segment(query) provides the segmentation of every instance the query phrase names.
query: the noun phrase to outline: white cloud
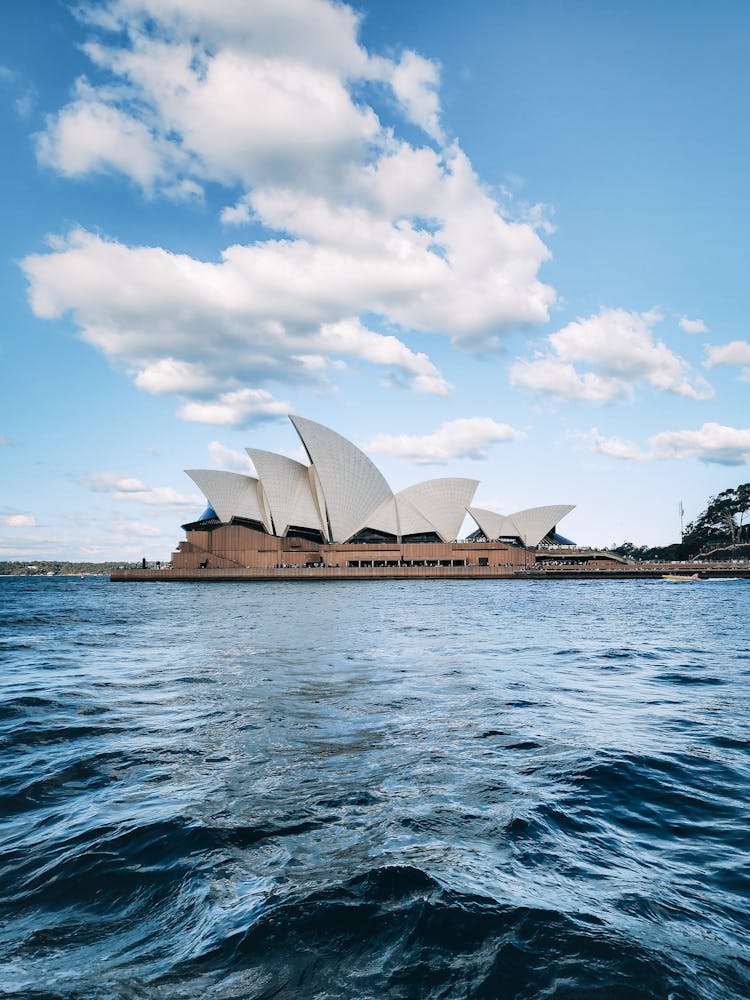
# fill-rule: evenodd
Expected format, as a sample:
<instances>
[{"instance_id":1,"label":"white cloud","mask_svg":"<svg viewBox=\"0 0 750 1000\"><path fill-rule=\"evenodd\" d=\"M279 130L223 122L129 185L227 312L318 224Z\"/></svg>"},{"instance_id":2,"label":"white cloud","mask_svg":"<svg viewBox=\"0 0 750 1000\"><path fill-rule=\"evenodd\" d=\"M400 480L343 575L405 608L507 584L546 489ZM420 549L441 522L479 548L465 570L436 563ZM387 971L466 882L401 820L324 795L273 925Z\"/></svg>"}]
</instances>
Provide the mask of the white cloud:
<instances>
[{"instance_id":1,"label":"white cloud","mask_svg":"<svg viewBox=\"0 0 750 1000\"><path fill-rule=\"evenodd\" d=\"M84 49L93 63L92 78L78 81L70 102L51 118L37 143L41 160L69 177L119 170L152 195L195 197L209 181L229 188L221 219L228 224L255 223L256 241L227 247L218 261L203 261L158 247L131 247L79 229L23 261L35 314L52 319L70 311L86 339L148 392L182 396L182 417L220 424L247 418L239 393L282 384L316 384L342 360L355 359L389 368L393 385L408 379L412 391L445 394L450 387L429 357L405 343L410 331L442 334L469 352L498 349L506 332L546 322L556 293L537 276L549 252L539 235L541 220L515 221L481 182L458 143L439 149L409 145L382 124L366 100L373 87L390 87L404 116L441 144L438 67L411 51L393 59L367 53L357 39L358 17L348 6L316 0L215 0L209 5L190 0L115 0L83 13L94 36Z\"/></svg>"},{"instance_id":2,"label":"white cloud","mask_svg":"<svg viewBox=\"0 0 750 1000\"><path fill-rule=\"evenodd\" d=\"M439 82L439 73L434 63L411 51L406 51L390 72L390 80L394 93L403 106L410 120L421 127L425 132L438 142L442 143L444 138L440 123L440 107L437 89Z\"/></svg>"},{"instance_id":3,"label":"white cloud","mask_svg":"<svg viewBox=\"0 0 750 1000\"><path fill-rule=\"evenodd\" d=\"M33 515L25 514L15 514L0 518L0 523L1 523L9 527L35 527L37 523L36 519Z\"/></svg>"},{"instance_id":4,"label":"white cloud","mask_svg":"<svg viewBox=\"0 0 750 1000\"><path fill-rule=\"evenodd\" d=\"M0 556L6 559L12 559L25 560L31 558L45 559L45 553L49 551L50 540L43 538L38 535L28 535L26 536L0 536Z\"/></svg>"},{"instance_id":5,"label":"white cloud","mask_svg":"<svg viewBox=\"0 0 750 1000\"><path fill-rule=\"evenodd\" d=\"M596 428L592 428L589 432L580 436L589 441L588 450L593 453L621 460L643 460L649 457L635 443L626 441L617 437L603 437Z\"/></svg>"},{"instance_id":6,"label":"white cloud","mask_svg":"<svg viewBox=\"0 0 750 1000\"><path fill-rule=\"evenodd\" d=\"M650 449L646 451L640 449L637 444L614 437L606 438L600 434L596 428L580 436L589 442L588 451L616 459L644 461L681 460L695 458L705 462L730 466L750 463L750 429L738 429L710 422L695 430L665 431L652 436L649 441Z\"/></svg>"},{"instance_id":7,"label":"white cloud","mask_svg":"<svg viewBox=\"0 0 750 1000\"><path fill-rule=\"evenodd\" d=\"M47 521L44 533L14 529L0 536L0 552L4 557L22 558L29 562L50 559L64 559L93 561L110 560L121 562L141 559L144 554L143 546L147 542L146 554L149 559L167 559L175 541L175 505L170 505L133 508L135 516L129 516L120 505L107 505L107 509L91 508L85 513L61 512L57 520ZM191 506L192 510L202 510L206 502L196 495ZM191 517L191 509L181 512L181 520Z\"/></svg>"},{"instance_id":8,"label":"white cloud","mask_svg":"<svg viewBox=\"0 0 750 1000\"><path fill-rule=\"evenodd\" d=\"M703 424L699 430L665 431L650 439L654 455L658 459L674 459L697 458L705 462L731 466L750 463L750 428L742 429L734 428L711 422Z\"/></svg>"},{"instance_id":9,"label":"white cloud","mask_svg":"<svg viewBox=\"0 0 750 1000\"><path fill-rule=\"evenodd\" d=\"M129 519L120 519L112 523L112 532L113 536L121 538L128 538L132 536L139 538L150 539L160 538L163 533L161 528L149 522L138 521Z\"/></svg>"},{"instance_id":10,"label":"white cloud","mask_svg":"<svg viewBox=\"0 0 750 1000\"><path fill-rule=\"evenodd\" d=\"M67 176L118 170L130 177L146 191L151 192L156 182L167 177L165 152L145 125L117 108L91 97L87 99L80 99L69 105L53 120L49 120L47 130L38 137L37 149L39 160Z\"/></svg>"},{"instance_id":11,"label":"white cloud","mask_svg":"<svg viewBox=\"0 0 750 1000\"><path fill-rule=\"evenodd\" d=\"M656 309L642 314L619 309L606 309L591 317L574 321L548 337L550 352L533 360L516 362L510 370L512 384L564 400L579 399L596 402L605 402L629 396L637 383L645 381L655 389L698 400L710 398L714 392L705 380L691 373L688 363L669 349L664 342L654 339L653 328L662 318ZM582 373L575 365L585 365L592 370Z\"/></svg>"},{"instance_id":12,"label":"white cloud","mask_svg":"<svg viewBox=\"0 0 750 1000\"><path fill-rule=\"evenodd\" d=\"M340 355L357 358L384 366L392 366L413 376L412 386L415 391L447 396L451 388L428 356L421 352L415 353L394 336L380 334L367 329L357 317L335 323L321 325L318 337L312 338L313 344L329 354Z\"/></svg>"},{"instance_id":13,"label":"white cloud","mask_svg":"<svg viewBox=\"0 0 750 1000\"><path fill-rule=\"evenodd\" d=\"M225 206L220 213L220 221L227 225L241 225L251 222L254 216L250 202L250 196L245 195L233 206Z\"/></svg>"},{"instance_id":14,"label":"white cloud","mask_svg":"<svg viewBox=\"0 0 750 1000\"><path fill-rule=\"evenodd\" d=\"M204 392L213 388L216 381L199 366L186 361L181 361L171 357L166 357L144 365L135 375L134 382L138 387L152 394L167 394L176 393L187 394Z\"/></svg>"},{"instance_id":15,"label":"white cloud","mask_svg":"<svg viewBox=\"0 0 750 1000\"><path fill-rule=\"evenodd\" d=\"M208 447L209 452L213 466L223 470L228 470L256 476L256 470L248 455L229 448L216 441L212 441Z\"/></svg>"},{"instance_id":16,"label":"white cloud","mask_svg":"<svg viewBox=\"0 0 750 1000\"><path fill-rule=\"evenodd\" d=\"M706 356L704 363L706 367L712 367L718 365L724 365L740 367L743 369L740 378L744 381L750 381L750 342L737 340L721 345L707 347Z\"/></svg>"},{"instance_id":17,"label":"white cloud","mask_svg":"<svg viewBox=\"0 0 750 1000\"><path fill-rule=\"evenodd\" d=\"M530 361L517 361L511 366L510 377L512 384L533 392L568 401L576 399L599 403L609 402L629 397L631 393L631 387L624 379L600 375L589 372L579 374L572 364L563 362L553 357L541 357Z\"/></svg>"},{"instance_id":18,"label":"white cloud","mask_svg":"<svg viewBox=\"0 0 750 1000\"><path fill-rule=\"evenodd\" d=\"M11 445L11 441L7 438L3 436L0 436L0 447L10 447Z\"/></svg>"},{"instance_id":19,"label":"white cloud","mask_svg":"<svg viewBox=\"0 0 750 1000\"><path fill-rule=\"evenodd\" d=\"M85 10L84 17L92 23L98 23L110 30L142 30L148 17L153 18L154 28L166 37L186 39L201 38L211 51L228 46L255 52L259 57L269 57L284 51L291 60L309 62L322 68L342 69L348 76L363 72L368 57L356 41L359 16L346 4L332 4L324 0L254 0L251 5L242 0L215 0L210 4L197 0L113 0L107 4Z\"/></svg>"},{"instance_id":20,"label":"white cloud","mask_svg":"<svg viewBox=\"0 0 750 1000\"><path fill-rule=\"evenodd\" d=\"M83 47L95 67L118 82L93 89L87 79L78 81L74 102L50 118L39 149L43 160L72 175L105 168L120 170L148 190L179 170L196 180L253 185L271 177L298 178L304 169L333 172L342 156L354 155L377 135L380 123L372 109L355 101L348 91L349 78L370 78L368 59L356 40L356 19L351 9L323 2L278 3L274 12L269 3L213 3L200 12L191 0L172 3L113 3L109 5L131 42L125 47L93 41ZM92 123L101 124L103 131L100 149L92 135ZM333 44L325 39L326 29L338 38ZM299 31L306 22L309 36L303 39ZM122 138L123 153L118 152L117 134Z\"/></svg>"},{"instance_id":21,"label":"white cloud","mask_svg":"<svg viewBox=\"0 0 750 1000\"><path fill-rule=\"evenodd\" d=\"M290 410L290 403L277 401L267 391L260 389L242 389L220 395L217 400L209 402L191 402L184 405L176 414L180 419L224 426L244 425L259 419L267 419L288 414Z\"/></svg>"},{"instance_id":22,"label":"white cloud","mask_svg":"<svg viewBox=\"0 0 750 1000\"><path fill-rule=\"evenodd\" d=\"M125 493L141 492L147 489L146 485L139 479L123 476L116 473L105 472L89 474L82 479L82 485L93 492L104 493L110 493L114 492Z\"/></svg>"},{"instance_id":23,"label":"white cloud","mask_svg":"<svg viewBox=\"0 0 750 1000\"><path fill-rule=\"evenodd\" d=\"M490 447L495 443L512 441L522 436L521 432L506 424L501 424L488 417L472 417L443 423L435 432L426 435L388 434L379 434L362 446L365 451L386 454L421 464L443 464L460 458L486 459Z\"/></svg>"},{"instance_id":24,"label":"white cloud","mask_svg":"<svg viewBox=\"0 0 750 1000\"><path fill-rule=\"evenodd\" d=\"M692 334L704 334L709 332L709 328L702 319L690 319L686 317L681 317L678 324L685 333Z\"/></svg>"},{"instance_id":25,"label":"white cloud","mask_svg":"<svg viewBox=\"0 0 750 1000\"><path fill-rule=\"evenodd\" d=\"M164 508L187 507L199 506L203 502L201 497L198 493L186 494L180 493L171 487L154 487L139 491L132 491L114 492L109 495L109 499L116 501L136 502L144 505Z\"/></svg>"},{"instance_id":26,"label":"white cloud","mask_svg":"<svg viewBox=\"0 0 750 1000\"><path fill-rule=\"evenodd\" d=\"M201 497L197 494L180 494L171 487L150 487L138 479L110 472L88 474L81 481L82 485L93 492L106 494L109 500L132 502L153 506L167 508L200 505Z\"/></svg>"},{"instance_id":27,"label":"white cloud","mask_svg":"<svg viewBox=\"0 0 750 1000\"><path fill-rule=\"evenodd\" d=\"M708 347L705 364L709 367L720 364L737 366L750 365L750 341L734 341L726 344Z\"/></svg>"}]
</instances>

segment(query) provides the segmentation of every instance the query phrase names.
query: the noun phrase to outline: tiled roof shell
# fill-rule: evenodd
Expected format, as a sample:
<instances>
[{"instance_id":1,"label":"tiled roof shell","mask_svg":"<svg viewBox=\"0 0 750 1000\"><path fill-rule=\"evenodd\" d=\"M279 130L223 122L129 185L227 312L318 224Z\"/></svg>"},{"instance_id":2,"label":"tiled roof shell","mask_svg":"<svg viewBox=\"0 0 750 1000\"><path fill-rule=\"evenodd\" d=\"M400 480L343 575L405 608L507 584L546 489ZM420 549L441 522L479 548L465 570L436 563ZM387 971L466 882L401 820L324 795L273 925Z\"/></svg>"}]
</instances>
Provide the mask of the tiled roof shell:
<instances>
[{"instance_id":1,"label":"tiled roof shell","mask_svg":"<svg viewBox=\"0 0 750 1000\"><path fill-rule=\"evenodd\" d=\"M535 546L574 508L570 505L554 505L531 508L508 515L470 506L479 482L469 478L445 477L423 481L394 494L381 472L359 448L339 434L307 418L290 416L311 461L309 466L280 454L253 448L247 448L260 478L218 470L186 470L205 495L221 522L228 523L235 517L260 522L270 534L283 535L293 528L320 531L325 542L345 542L366 529L401 538L412 535L434 534L447 543L457 538L467 511L488 539L517 538L526 546Z\"/></svg>"}]
</instances>

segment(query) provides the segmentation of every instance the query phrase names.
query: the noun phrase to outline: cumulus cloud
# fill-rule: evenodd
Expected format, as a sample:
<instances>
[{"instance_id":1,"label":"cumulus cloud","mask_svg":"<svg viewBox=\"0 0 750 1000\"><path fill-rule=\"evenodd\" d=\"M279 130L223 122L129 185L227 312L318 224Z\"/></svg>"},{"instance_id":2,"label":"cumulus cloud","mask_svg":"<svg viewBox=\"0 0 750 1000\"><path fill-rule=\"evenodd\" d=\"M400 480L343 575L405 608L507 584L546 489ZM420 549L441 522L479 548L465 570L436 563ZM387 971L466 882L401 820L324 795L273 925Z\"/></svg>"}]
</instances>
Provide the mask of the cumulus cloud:
<instances>
[{"instance_id":1,"label":"cumulus cloud","mask_svg":"<svg viewBox=\"0 0 750 1000\"><path fill-rule=\"evenodd\" d=\"M750 381L750 342L737 340L721 345L707 347L706 356L704 363L706 367L712 367L718 365L728 365L742 368L741 377L742 381Z\"/></svg>"},{"instance_id":2,"label":"cumulus cloud","mask_svg":"<svg viewBox=\"0 0 750 1000\"><path fill-rule=\"evenodd\" d=\"M407 51L402 56L398 64L394 65L390 73L390 82L395 95L402 105L411 121L418 125L429 135L438 142L443 142L444 138L440 123L440 108L437 90L439 82L439 75L436 65L432 62L411 51Z\"/></svg>"},{"instance_id":3,"label":"cumulus cloud","mask_svg":"<svg viewBox=\"0 0 750 1000\"><path fill-rule=\"evenodd\" d=\"M704 424L697 430L668 431L660 433L651 439L651 443L655 457L665 459L697 458L705 462L731 466L741 465L750 462L750 428L740 429L710 422Z\"/></svg>"},{"instance_id":4,"label":"cumulus cloud","mask_svg":"<svg viewBox=\"0 0 750 1000\"><path fill-rule=\"evenodd\" d=\"M2 517L0 521L3 525L10 527L35 527L37 524L36 518L32 515L19 513Z\"/></svg>"},{"instance_id":5,"label":"cumulus cloud","mask_svg":"<svg viewBox=\"0 0 750 1000\"><path fill-rule=\"evenodd\" d=\"M201 503L199 494L180 494L171 487L149 487L139 479L109 472L87 474L81 481L82 485L93 492L105 494L109 500L133 502L158 507L168 508L188 506L192 507Z\"/></svg>"},{"instance_id":6,"label":"cumulus cloud","mask_svg":"<svg viewBox=\"0 0 750 1000\"><path fill-rule=\"evenodd\" d=\"M710 398L714 392L705 380L692 374L687 362L654 337L653 328L663 317L655 310L643 313L635 313L620 309L606 309L593 316L574 321L548 337L549 351L530 360L519 360L512 366L510 374L512 383L527 390L566 400L577 399L602 403L630 397L636 384L644 381L658 391L671 393L697 400ZM590 371L580 371L577 366L587 366Z\"/></svg>"},{"instance_id":7,"label":"cumulus cloud","mask_svg":"<svg viewBox=\"0 0 750 1000\"><path fill-rule=\"evenodd\" d=\"M499 423L487 416L459 419L443 423L436 431L426 435L388 434L378 434L363 446L364 450L393 456L422 464L445 464L450 461L463 458L486 459L490 448L493 444L515 440L522 436L521 432L507 424Z\"/></svg>"},{"instance_id":8,"label":"cumulus cloud","mask_svg":"<svg viewBox=\"0 0 750 1000\"><path fill-rule=\"evenodd\" d=\"M228 205L223 208L220 213L220 221L226 225L241 225L249 223L254 218L249 195L243 195L235 205Z\"/></svg>"},{"instance_id":9,"label":"cumulus cloud","mask_svg":"<svg viewBox=\"0 0 750 1000\"><path fill-rule=\"evenodd\" d=\"M732 466L750 463L750 428L741 430L709 421L696 430L665 431L651 437L648 450L642 450L637 444L614 437L604 438L595 427L581 436L589 442L588 451L616 459L644 461L698 458L703 462Z\"/></svg>"},{"instance_id":10,"label":"cumulus cloud","mask_svg":"<svg viewBox=\"0 0 750 1000\"><path fill-rule=\"evenodd\" d=\"M216 380L197 364L169 357L164 357L152 362L146 362L135 372L134 381L137 386L152 394L186 394L204 392L213 389Z\"/></svg>"},{"instance_id":11,"label":"cumulus cloud","mask_svg":"<svg viewBox=\"0 0 750 1000\"><path fill-rule=\"evenodd\" d=\"M268 391L257 389L241 389L235 391L221 394L218 399L207 402L194 401L186 404L176 413L180 419L196 421L209 424L227 426L243 425L261 419L272 419L277 416L287 415L290 411L290 403L275 400Z\"/></svg>"},{"instance_id":12,"label":"cumulus cloud","mask_svg":"<svg viewBox=\"0 0 750 1000\"><path fill-rule=\"evenodd\" d=\"M255 476L257 474L253 464L247 454L228 448L217 441L213 441L208 445L208 450L211 457L212 465L220 469L238 472Z\"/></svg>"},{"instance_id":13,"label":"cumulus cloud","mask_svg":"<svg viewBox=\"0 0 750 1000\"><path fill-rule=\"evenodd\" d=\"M87 173L104 172L116 169L128 176L150 193L157 181L166 179L169 173L164 153L158 141L144 124L114 107L98 100L92 95L75 101L64 109L38 140L37 152L40 162L53 167L66 176L75 176Z\"/></svg>"},{"instance_id":14,"label":"cumulus cloud","mask_svg":"<svg viewBox=\"0 0 750 1000\"><path fill-rule=\"evenodd\" d=\"M630 388L627 382L620 378L599 375L591 372L580 374L572 364L563 362L553 357L539 357L534 360L528 361L518 360L511 368L510 377L513 384L532 392L564 400L572 400L576 399L600 403L626 398L630 395Z\"/></svg>"},{"instance_id":15,"label":"cumulus cloud","mask_svg":"<svg viewBox=\"0 0 750 1000\"><path fill-rule=\"evenodd\" d=\"M580 436L589 442L588 449L591 453L622 460L643 460L649 457L635 443L624 440L615 436L607 437L600 434L597 428L592 428L590 431Z\"/></svg>"},{"instance_id":16,"label":"cumulus cloud","mask_svg":"<svg viewBox=\"0 0 750 1000\"><path fill-rule=\"evenodd\" d=\"M415 353L394 336L380 334L367 329L357 317L336 323L322 325L318 337L312 339L315 345L327 353L357 358L377 364L398 369L412 376L411 385L415 391L438 395L447 395L452 389L429 357L421 352Z\"/></svg>"},{"instance_id":17,"label":"cumulus cloud","mask_svg":"<svg viewBox=\"0 0 750 1000\"><path fill-rule=\"evenodd\" d=\"M393 384L408 384L413 391L443 395L451 388L428 355L409 348L410 331L441 334L469 352L498 349L506 332L546 322L556 293L538 277L550 253L538 233L545 228L538 218L514 218L480 180L457 142L447 144L440 124L439 73L436 64L411 51L390 59L364 50L357 39L358 16L346 5L318 0L217 0L209 5L183 0L112 0L83 12L92 38L84 48L93 65L91 78L78 80L68 104L49 118L37 142L40 160L67 176L119 171L152 196L194 197L209 183L225 187L228 201L220 215L224 224L254 224L254 242L229 245L217 260L204 261L159 247L129 246L79 228L23 262L35 314L52 319L70 312L84 337L147 392L180 395L183 417L222 425L254 415L236 394L280 384L319 384L351 359L385 367ZM398 137L398 124L384 126L369 101L385 87L405 120L418 125L435 145L413 145Z\"/></svg>"},{"instance_id":18,"label":"cumulus cloud","mask_svg":"<svg viewBox=\"0 0 750 1000\"><path fill-rule=\"evenodd\" d=\"M702 319L690 319L684 316L680 318L679 323L680 328L686 333L691 334L703 334L709 332L709 328Z\"/></svg>"}]
</instances>

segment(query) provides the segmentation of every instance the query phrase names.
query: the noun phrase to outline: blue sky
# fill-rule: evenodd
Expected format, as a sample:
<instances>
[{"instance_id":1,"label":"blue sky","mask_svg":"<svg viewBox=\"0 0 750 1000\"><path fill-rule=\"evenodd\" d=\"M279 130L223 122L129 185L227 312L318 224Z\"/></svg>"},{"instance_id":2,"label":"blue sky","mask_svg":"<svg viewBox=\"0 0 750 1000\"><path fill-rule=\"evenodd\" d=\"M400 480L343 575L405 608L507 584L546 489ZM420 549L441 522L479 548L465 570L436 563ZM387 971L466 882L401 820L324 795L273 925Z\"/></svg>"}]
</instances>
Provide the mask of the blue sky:
<instances>
[{"instance_id":1,"label":"blue sky","mask_svg":"<svg viewBox=\"0 0 750 1000\"><path fill-rule=\"evenodd\" d=\"M744 4L502 2L329 4L321 0L116 0L77 4L46 0L4 0L0 38L0 112L4 137L0 278L4 311L0 348L0 558L165 559L203 503L183 468L208 467L251 471L243 452L248 444L299 456L299 444L285 414L298 413L337 429L366 449L395 489L432 476L465 475L482 481L475 503L504 513L549 502L577 504L560 530L582 544L667 543L679 537L678 502L693 518L711 494L748 479L750 355L746 294L748 37L750 12Z\"/></svg>"}]
</instances>

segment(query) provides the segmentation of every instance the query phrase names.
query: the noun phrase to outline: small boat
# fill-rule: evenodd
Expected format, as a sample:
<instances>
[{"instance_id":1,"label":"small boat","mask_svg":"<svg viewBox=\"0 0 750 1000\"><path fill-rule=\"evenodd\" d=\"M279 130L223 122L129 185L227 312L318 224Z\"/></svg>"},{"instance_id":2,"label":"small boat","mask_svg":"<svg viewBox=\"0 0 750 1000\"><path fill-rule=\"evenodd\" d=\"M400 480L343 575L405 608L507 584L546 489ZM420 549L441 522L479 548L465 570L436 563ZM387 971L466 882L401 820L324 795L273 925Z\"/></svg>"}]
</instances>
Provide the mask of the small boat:
<instances>
[{"instance_id":1,"label":"small boat","mask_svg":"<svg viewBox=\"0 0 750 1000\"><path fill-rule=\"evenodd\" d=\"M661 579L670 582L679 582L679 583L700 581L700 575L696 572L691 575L677 574L666 574L662 575Z\"/></svg>"}]
</instances>

